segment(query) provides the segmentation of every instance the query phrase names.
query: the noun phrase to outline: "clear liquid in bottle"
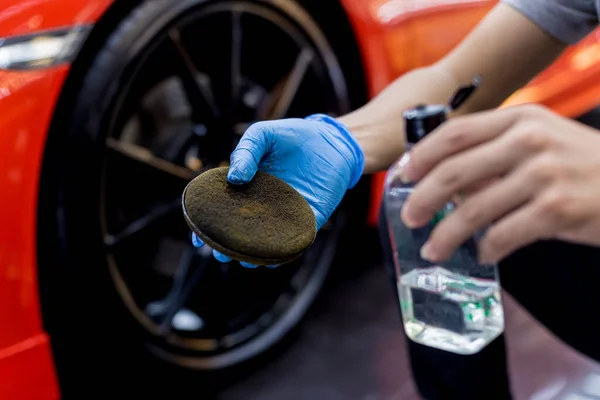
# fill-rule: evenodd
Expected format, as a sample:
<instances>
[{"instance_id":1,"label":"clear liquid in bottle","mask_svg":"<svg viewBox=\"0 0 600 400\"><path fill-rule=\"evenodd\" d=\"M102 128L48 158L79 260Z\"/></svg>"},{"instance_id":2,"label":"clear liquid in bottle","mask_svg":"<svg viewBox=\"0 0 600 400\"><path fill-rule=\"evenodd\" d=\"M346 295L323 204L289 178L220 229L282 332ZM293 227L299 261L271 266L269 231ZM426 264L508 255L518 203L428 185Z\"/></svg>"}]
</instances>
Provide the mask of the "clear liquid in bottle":
<instances>
[{"instance_id":1,"label":"clear liquid in bottle","mask_svg":"<svg viewBox=\"0 0 600 400\"><path fill-rule=\"evenodd\" d=\"M386 177L384 196L384 209L393 252L399 298L405 332L410 339L421 344L459 354L473 354L478 352L504 331L504 319L497 265L479 265L477 254L477 243L484 232L479 233L465 242L446 262L432 263L421 258L420 251L438 222L455 209L454 203L448 203L434 217L427 226L416 229L406 227L400 217L402 208L415 185L403 183L400 177L401 167L410 159L410 146L404 157L390 168ZM424 107L417 110L426 116L437 109ZM416 138L412 135L413 143L425 136L426 132ZM407 121L407 129L413 129L413 121ZM428 126L420 121L417 125L421 128ZM437 124L433 123L429 127L432 131Z\"/></svg>"}]
</instances>

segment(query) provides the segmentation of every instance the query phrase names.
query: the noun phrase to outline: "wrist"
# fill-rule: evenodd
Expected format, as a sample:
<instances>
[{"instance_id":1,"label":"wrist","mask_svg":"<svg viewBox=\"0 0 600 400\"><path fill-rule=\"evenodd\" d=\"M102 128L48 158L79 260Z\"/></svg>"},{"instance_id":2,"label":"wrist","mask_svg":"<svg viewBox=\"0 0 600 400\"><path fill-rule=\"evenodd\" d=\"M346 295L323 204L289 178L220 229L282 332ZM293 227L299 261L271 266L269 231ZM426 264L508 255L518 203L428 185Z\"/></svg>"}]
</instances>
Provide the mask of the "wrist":
<instances>
[{"instance_id":1,"label":"wrist","mask_svg":"<svg viewBox=\"0 0 600 400\"><path fill-rule=\"evenodd\" d=\"M325 114L314 114L305 118L308 120L316 120L332 125L341 136L341 142L346 145L352 156L352 160L348 160L352 172L351 173L350 181L348 185L348 189L353 188L359 181L363 173L365 166L365 156L362 147L345 124L336 119Z\"/></svg>"},{"instance_id":2,"label":"wrist","mask_svg":"<svg viewBox=\"0 0 600 400\"><path fill-rule=\"evenodd\" d=\"M364 174L369 174L385 170L400 157L401 157L405 150L405 141L403 125L402 112L399 119L386 116L373 115L373 111L368 109L368 105L361 109L338 118L339 122L345 125L359 144L364 153L365 161Z\"/></svg>"}]
</instances>

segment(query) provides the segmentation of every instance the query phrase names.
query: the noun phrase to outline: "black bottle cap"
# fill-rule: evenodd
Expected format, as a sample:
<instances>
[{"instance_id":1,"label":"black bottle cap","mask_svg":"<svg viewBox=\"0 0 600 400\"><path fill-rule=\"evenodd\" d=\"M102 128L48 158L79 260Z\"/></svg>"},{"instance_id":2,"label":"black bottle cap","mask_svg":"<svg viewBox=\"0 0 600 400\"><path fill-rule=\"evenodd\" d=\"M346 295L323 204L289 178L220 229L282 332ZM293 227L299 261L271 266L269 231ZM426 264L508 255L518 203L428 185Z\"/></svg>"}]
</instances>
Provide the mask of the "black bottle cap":
<instances>
[{"instance_id":1,"label":"black bottle cap","mask_svg":"<svg viewBox=\"0 0 600 400\"><path fill-rule=\"evenodd\" d=\"M415 144L446 121L448 108L443 105L420 105L404 112L406 140L410 143Z\"/></svg>"}]
</instances>

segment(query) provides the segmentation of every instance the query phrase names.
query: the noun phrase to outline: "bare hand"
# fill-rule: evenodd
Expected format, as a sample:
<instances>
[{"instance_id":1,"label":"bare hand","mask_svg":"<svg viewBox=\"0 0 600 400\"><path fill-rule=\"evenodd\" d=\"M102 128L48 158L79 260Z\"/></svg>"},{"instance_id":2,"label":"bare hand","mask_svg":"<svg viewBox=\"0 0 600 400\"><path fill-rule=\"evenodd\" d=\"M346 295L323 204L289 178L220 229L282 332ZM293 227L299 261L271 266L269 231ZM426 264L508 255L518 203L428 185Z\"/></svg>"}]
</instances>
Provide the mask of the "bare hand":
<instances>
[{"instance_id":1,"label":"bare hand","mask_svg":"<svg viewBox=\"0 0 600 400\"><path fill-rule=\"evenodd\" d=\"M480 262L497 262L517 249L541 239L556 239L600 246L600 136L597 131L575 121L561 117L539 106L527 105L459 117L448 122L414 147L410 161L402 173L407 180L418 183L403 209L402 218L407 225L414 228L426 225L435 212L459 193L468 193L455 210L437 225L421 252L429 261L441 261L451 256L455 249L480 229L489 227L479 246Z\"/></svg>"}]
</instances>

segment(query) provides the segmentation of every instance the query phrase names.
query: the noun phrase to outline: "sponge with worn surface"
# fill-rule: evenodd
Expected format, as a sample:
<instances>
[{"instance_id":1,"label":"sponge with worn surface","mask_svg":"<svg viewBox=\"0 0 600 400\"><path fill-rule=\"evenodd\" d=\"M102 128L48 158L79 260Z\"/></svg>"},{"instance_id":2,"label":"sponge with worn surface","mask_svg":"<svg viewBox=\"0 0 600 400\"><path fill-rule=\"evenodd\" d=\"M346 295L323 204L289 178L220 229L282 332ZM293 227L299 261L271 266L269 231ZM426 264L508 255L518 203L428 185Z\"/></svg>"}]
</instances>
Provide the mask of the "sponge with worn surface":
<instances>
[{"instance_id":1,"label":"sponge with worn surface","mask_svg":"<svg viewBox=\"0 0 600 400\"><path fill-rule=\"evenodd\" d=\"M232 185L227 180L228 167L210 169L189 183L184 192L183 199L184 216L189 226L206 244L223 254L238 260L261 265L273 265L288 262L300 256L312 243L316 234L316 224L314 214L308 203L297 191L282 180L272 175L259 171L249 183L244 185Z\"/></svg>"}]
</instances>

